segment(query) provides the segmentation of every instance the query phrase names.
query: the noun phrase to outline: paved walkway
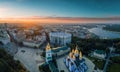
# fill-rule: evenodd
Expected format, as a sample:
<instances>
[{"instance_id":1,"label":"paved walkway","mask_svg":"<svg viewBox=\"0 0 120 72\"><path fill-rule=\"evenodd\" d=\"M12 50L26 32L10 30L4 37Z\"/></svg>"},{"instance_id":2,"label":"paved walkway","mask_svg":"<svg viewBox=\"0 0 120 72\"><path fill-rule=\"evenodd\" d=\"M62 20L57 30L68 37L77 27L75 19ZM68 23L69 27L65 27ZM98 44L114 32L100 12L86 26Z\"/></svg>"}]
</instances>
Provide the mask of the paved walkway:
<instances>
[{"instance_id":1,"label":"paved walkway","mask_svg":"<svg viewBox=\"0 0 120 72\"><path fill-rule=\"evenodd\" d=\"M59 58L56 60L57 62L59 72L62 70L64 70L64 72L69 72L66 66L65 65L63 59L64 61L65 56L60 58Z\"/></svg>"},{"instance_id":2,"label":"paved walkway","mask_svg":"<svg viewBox=\"0 0 120 72\"><path fill-rule=\"evenodd\" d=\"M94 70L95 65L94 64L92 61L85 57L83 57L85 60L85 62L88 68L87 72L93 72Z\"/></svg>"}]
</instances>

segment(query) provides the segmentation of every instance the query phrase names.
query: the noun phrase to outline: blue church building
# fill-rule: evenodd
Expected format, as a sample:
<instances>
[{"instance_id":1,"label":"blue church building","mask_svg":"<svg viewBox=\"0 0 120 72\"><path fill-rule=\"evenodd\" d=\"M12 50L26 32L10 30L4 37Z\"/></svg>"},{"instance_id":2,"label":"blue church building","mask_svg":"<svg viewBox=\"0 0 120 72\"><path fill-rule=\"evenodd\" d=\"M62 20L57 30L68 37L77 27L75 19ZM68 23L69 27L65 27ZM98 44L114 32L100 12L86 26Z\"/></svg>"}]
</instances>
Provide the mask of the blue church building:
<instances>
[{"instance_id":1,"label":"blue church building","mask_svg":"<svg viewBox=\"0 0 120 72\"><path fill-rule=\"evenodd\" d=\"M82 58L82 52L80 50L79 52L77 46L75 50L73 49L69 54L69 56L64 59L64 62L66 66L70 72L86 72L88 68L86 64L85 65L85 60L86 59Z\"/></svg>"}]
</instances>

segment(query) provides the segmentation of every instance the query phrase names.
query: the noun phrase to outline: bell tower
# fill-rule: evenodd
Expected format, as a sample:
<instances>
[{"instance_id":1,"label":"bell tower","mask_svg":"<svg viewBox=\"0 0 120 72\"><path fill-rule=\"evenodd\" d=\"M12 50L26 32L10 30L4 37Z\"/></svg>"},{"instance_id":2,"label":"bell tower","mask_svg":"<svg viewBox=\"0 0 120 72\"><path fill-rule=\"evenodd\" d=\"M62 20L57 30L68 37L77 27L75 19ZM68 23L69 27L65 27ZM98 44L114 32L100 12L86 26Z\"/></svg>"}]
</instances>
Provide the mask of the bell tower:
<instances>
[{"instance_id":1,"label":"bell tower","mask_svg":"<svg viewBox=\"0 0 120 72\"><path fill-rule=\"evenodd\" d=\"M49 42L46 47L46 62L49 63L47 62L52 61L52 52Z\"/></svg>"}]
</instances>

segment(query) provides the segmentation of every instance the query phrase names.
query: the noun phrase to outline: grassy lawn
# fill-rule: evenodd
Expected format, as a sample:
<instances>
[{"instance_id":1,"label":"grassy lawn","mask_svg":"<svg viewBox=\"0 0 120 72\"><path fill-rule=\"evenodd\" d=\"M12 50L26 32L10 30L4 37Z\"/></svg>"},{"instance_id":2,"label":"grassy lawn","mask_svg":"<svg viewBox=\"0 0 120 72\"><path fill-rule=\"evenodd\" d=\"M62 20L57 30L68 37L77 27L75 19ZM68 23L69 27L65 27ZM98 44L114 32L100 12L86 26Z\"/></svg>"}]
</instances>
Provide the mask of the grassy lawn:
<instances>
[{"instance_id":1,"label":"grassy lawn","mask_svg":"<svg viewBox=\"0 0 120 72\"><path fill-rule=\"evenodd\" d=\"M104 60L100 60L100 59L93 57L88 57L90 56L86 57L91 60L96 66L98 68L102 70L104 66L105 62Z\"/></svg>"},{"instance_id":2,"label":"grassy lawn","mask_svg":"<svg viewBox=\"0 0 120 72\"><path fill-rule=\"evenodd\" d=\"M112 61L110 65L108 67L108 72L120 72L120 57L118 56L114 57L111 58Z\"/></svg>"},{"instance_id":3,"label":"grassy lawn","mask_svg":"<svg viewBox=\"0 0 120 72\"><path fill-rule=\"evenodd\" d=\"M114 62L116 62L120 63L120 57L118 56L114 57L113 57L110 59Z\"/></svg>"},{"instance_id":4,"label":"grassy lawn","mask_svg":"<svg viewBox=\"0 0 120 72\"><path fill-rule=\"evenodd\" d=\"M88 56L86 57L92 61L97 60L99 60L97 58Z\"/></svg>"},{"instance_id":5,"label":"grassy lawn","mask_svg":"<svg viewBox=\"0 0 120 72\"><path fill-rule=\"evenodd\" d=\"M102 70L104 66L105 62L106 61L101 60L103 61L95 61L93 62L97 67L98 68Z\"/></svg>"},{"instance_id":6,"label":"grassy lawn","mask_svg":"<svg viewBox=\"0 0 120 72\"><path fill-rule=\"evenodd\" d=\"M109 69L108 67L108 72L120 72L120 64L114 63L111 65L110 65Z\"/></svg>"}]
</instances>

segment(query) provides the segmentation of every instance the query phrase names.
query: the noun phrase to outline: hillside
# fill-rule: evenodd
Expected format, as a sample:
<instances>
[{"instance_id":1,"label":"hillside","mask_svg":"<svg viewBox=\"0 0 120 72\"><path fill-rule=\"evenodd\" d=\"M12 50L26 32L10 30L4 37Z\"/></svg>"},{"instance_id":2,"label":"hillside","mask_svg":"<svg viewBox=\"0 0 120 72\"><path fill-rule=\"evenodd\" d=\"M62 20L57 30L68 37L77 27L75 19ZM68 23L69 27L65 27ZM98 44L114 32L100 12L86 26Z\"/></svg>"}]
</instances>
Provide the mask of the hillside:
<instances>
[{"instance_id":1,"label":"hillside","mask_svg":"<svg viewBox=\"0 0 120 72\"><path fill-rule=\"evenodd\" d=\"M3 49L0 48L0 72L28 72L22 65L19 61L14 60L12 56L8 54L7 55L7 51L6 53Z\"/></svg>"}]
</instances>

